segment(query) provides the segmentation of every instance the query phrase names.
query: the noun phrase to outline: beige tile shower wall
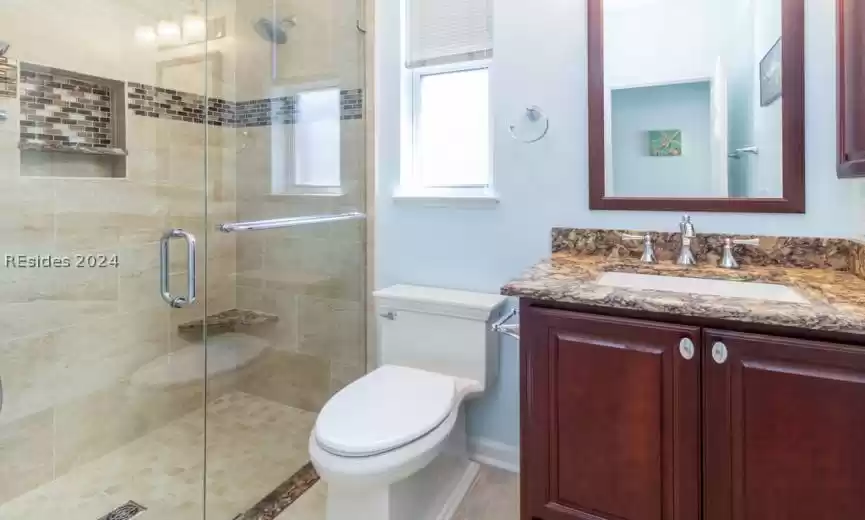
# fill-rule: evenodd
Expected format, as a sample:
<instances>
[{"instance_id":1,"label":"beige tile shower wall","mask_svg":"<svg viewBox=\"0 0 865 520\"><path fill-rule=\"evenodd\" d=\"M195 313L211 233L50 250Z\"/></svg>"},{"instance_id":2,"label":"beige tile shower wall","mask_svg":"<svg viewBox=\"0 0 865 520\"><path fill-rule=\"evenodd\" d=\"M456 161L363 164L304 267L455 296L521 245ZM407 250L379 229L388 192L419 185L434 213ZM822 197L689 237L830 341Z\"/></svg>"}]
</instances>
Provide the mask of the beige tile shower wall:
<instances>
[{"instance_id":1,"label":"beige tile shower wall","mask_svg":"<svg viewBox=\"0 0 865 520\"><path fill-rule=\"evenodd\" d=\"M204 46L200 44L170 49L161 49L152 44L143 44L135 40L135 30L141 26L152 26L159 20L168 17L179 18L183 12L177 0L77 0L73 2L59 2L55 0L4 0L0 5L0 31L3 40L11 43L10 55L24 61L106 78L136 82L204 94L205 83L202 79L202 67L191 64L203 63ZM207 44L208 56L217 58L220 70L207 85L212 89L211 94L234 99L235 37L232 33L235 21L235 0L206 0L208 18L225 17L229 33L226 37ZM188 74L176 72L175 66L186 63ZM210 69L214 69L214 62L208 62Z\"/></svg>"},{"instance_id":2,"label":"beige tile shower wall","mask_svg":"<svg viewBox=\"0 0 865 520\"><path fill-rule=\"evenodd\" d=\"M240 390L311 411L318 411L331 394L365 373L366 226L364 222L352 221L251 233L239 236L237 247L237 298L239 307L264 311L280 317L275 327L259 332L271 344L266 355L256 363L242 371L238 384ZM238 216L242 221L365 210L366 204L364 120L347 120L341 126L342 196L275 195L271 193L272 175L282 175L287 165L275 161L270 152L273 143L270 127L245 128L238 131Z\"/></svg>"},{"instance_id":3,"label":"beige tile shower wall","mask_svg":"<svg viewBox=\"0 0 865 520\"><path fill-rule=\"evenodd\" d=\"M236 35L237 51L237 100L259 99L293 93L301 89L328 86L338 86L344 90L363 87L364 67L364 53L363 38L356 28L361 2L354 0L319 0L312 2L305 0L246 0L238 2ZM269 19L275 15L277 20L282 20L288 43L275 46L261 38L254 30L253 23L263 17Z\"/></svg>"},{"instance_id":4,"label":"beige tile shower wall","mask_svg":"<svg viewBox=\"0 0 865 520\"><path fill-rule=\"evenodd\" d=\"M280 319L273 327L251 333L265 337L271 346L264 355L237 375L240 390L308 410L318 411L331 394L365 373L366 226L362 223L351 222L241 235L237 245L237 306L272 313ZM251 0L238 3L236 35L238 63L237 100L247 100L294 94L301 90L337 86L342 89L363 88L365 59L362 36L355 27L360 3L355 0L323 0L315 3L298 0ZM289 143L280 143L270 127L239 128L237 135L237 207L239 220L254 220L366 210L366 198L364 120L342 121L341 149L343 197L271 195L272 176L284 175L289 165L274 162L273 149L291 150ZM257 35L252 24L260 18L273 18L285 21L288 43L274 46Z\"/></svg>"},{"instance_id":5,"label":"beige tile shower wall","mask_svg":"<svg viewBox=\"0 0 865 520\"><path fill-rule=\"evenodd\" d=\"M128 170L126 179L86 179L21 177L17 126L18 100L0 98L0 108L9 111L10 121L0 125L0 234L3 238L0 260L7 254L118 255L119 269L13 269L0 264L0 376L3 380L5 402L0 418L0 503L55 479L202 405L204 398L204 367L192 382L167 387L149 384L134 375L149 364L167 372L172 369L170 354L192 343L176 333L178 323L203 317L205 301L209 312L235 308L235 237L217 234L205 223L205 206L212 220L236 221L235 130L211 127L206 142L204 125L128 116ZM0 34L12 44L11 55L18 59L111 78L175 87L160 78L206 88L200 67L179 65L176 58L195 58L196 46L162 53L137 47L133 39L135 25L152 18L144 13L154 2L83 0L72 3L41 0L13 1L0 4ZM204 273L205 259L210 283L205 288L203 275L199 279L200 304L191 309L171 311L158 295L158 239L170 227L182 227L196 233L200 241L199 273ZM232 96L234 76L229 37L221 41L223 65L207 82L209 92ZM181 293L185 278L184 254L176 243L172 251L172 289ZM62 174L65 164L59 154L51 166ZM176 69L162 76L167 61Z\"/></svg>"},{"instance_id":6,"label":"beige tile shower wall","mask_svg":"<svg viewBox=\"0 0 865 520\"><path fill-rule=\"evenodd\" d=\"M3 266L0 276L0 374L3 378L5 403L0 422L0 501L5 501L100 456L202 404L202 380L182 387L162 388L133 383L134 374L148 363L158 362L176 346L172 313L158 296L158 240L164 229L179 224L204 233L203 224L189 217L193 210L203 211L204 187L185 186L181 180L189 174L187 160L195 156L203 165L206 148L202 145L187 148L184 163L150 164L155 151L131 149L129 179L102 179L98 180L19 177L15 163L17 134L4 129L0 137L4 166L0 180L0 203L4 210L0 231L4 237L4 254L117 255L120 268L84 269L15 269ZM150 122L156 132L177 136L188 131L175 122ZM214 260L220 269L232 270L233 252L222 251ZM228 283L220 305L233 306L233 287ZM170 156L173 145L155 155ZM136 117L131 123L133 128L145 121Z\"/></svg>"}]
</instances>

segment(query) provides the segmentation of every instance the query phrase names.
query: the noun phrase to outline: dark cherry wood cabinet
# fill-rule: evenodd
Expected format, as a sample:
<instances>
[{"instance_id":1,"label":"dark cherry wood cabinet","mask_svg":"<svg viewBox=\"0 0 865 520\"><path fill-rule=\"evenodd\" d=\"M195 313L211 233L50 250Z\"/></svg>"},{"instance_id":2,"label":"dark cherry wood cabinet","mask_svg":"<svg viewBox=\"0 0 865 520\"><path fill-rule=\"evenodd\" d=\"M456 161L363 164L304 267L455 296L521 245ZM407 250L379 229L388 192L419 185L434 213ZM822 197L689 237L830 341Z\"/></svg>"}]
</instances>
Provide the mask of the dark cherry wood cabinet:
<instances>
[{"instance_id":1,"label":"dark cherry wood cabinet","mask_svg":"<svg viewBox=\"0 0 865 520\"><path fill-rule=\"evenodd\" d=\"M699 328L544 309L528 309L521 320L524 411L523 446L523 518L551 520L582 519L624 520L672 520L678 518L698 518L700 501ZM693 359L687 360L678 353L683 338L694 346Z\"/></svg>"},{"instance_id":2,"label":"dark cherry wood cabinet","mask_svg":"<svg viewBox=\"0 0 865 520\"><path fill-rule=\"evenodd\" d=\"M839 177L858 177L865 176L865 3L860 0L837 0L838 32L838 148L839 162L838 173Z\"/></svg>"},{"instance_id":3,"label":"dark cherry wood cabinet","mask_svg":"<svg viewBox=\"0 0 865 520\"><path fill-rule=\"evenodd\" d=\"M715 329L696 325L599 315L521 301L522 520L865 520L865 347Z\"/></svg>"},{"instance_id":4,"label":"dark cherry wood cabinet","mask_svg":"<svg viewBox=\"0 0 865 520\"><path fill-rule=\"evenodd\" d=\"M865 351L861 348L769 336L705 330L703 368L704 465L706 473L704 492L705 520L806 520L821 519L844 520L865 519Z\"/></svg>"}]
</instances>

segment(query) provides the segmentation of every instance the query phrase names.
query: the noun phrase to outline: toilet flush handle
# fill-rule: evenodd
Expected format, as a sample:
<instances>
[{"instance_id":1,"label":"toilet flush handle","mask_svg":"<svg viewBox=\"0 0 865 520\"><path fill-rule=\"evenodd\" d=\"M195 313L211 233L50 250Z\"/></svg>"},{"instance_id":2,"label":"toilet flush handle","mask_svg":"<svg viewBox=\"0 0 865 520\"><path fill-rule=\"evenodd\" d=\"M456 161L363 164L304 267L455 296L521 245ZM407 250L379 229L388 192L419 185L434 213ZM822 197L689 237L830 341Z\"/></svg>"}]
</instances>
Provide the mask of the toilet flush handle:
<instances>
[{"instance_id":1,"label":"toilet flush handle","mask_svg":"<svg viewBox=\"0 0 865 520\"><path fill-rule=\"evenodd\" d=\"M392 321L396 319L396 313L392 311L388 311L390 312L380 314L381 317Z\"/></svg>"},{"instance_id":2,"label":"toilet flush handle","mask_svg":"<svg viewBox=\"0 0 865 520\"><path fill-rule=\"evenodd\" d=\"M506 323L514 317L518 317L518 309L513 308L490 326L493 331L518 340L520 339L520 327L519 323L511 324Z\"/></svg>"}]
</instances>

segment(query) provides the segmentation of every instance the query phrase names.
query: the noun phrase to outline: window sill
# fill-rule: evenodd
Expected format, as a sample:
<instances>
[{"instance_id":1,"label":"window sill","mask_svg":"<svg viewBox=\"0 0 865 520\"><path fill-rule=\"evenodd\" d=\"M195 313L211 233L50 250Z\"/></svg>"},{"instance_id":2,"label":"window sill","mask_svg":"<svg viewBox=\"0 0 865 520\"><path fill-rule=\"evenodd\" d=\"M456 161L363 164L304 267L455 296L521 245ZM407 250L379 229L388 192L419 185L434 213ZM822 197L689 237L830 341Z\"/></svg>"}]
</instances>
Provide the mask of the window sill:
<instances>
[{"instance_id":1,"label":"window sill","mask_svg":"<svg viewBox=\"0 0 865 520\"><path fill-rule=\"evenodd\" d=\"M430 207L479 208L493 209L499 204L498 196L491 188L436 188L410 189L403 187L398 187L392 196L395 202Z\"/></svg>"}]
</instances>

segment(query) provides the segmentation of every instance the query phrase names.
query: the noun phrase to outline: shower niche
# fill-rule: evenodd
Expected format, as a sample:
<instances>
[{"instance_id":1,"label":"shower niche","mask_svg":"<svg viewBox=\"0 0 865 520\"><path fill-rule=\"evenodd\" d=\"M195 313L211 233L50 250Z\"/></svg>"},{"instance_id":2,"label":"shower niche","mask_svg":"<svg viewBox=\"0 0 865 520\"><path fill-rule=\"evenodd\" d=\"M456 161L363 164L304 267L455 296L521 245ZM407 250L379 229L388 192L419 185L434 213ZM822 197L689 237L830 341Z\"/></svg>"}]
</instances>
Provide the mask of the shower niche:
<instances>
[{"instance_id":1,"label":"shower niche","mask_svg":"<svg viewBox=\"0 0 865 520\"><path fill-rule=\"evenodd\" d=\"M37 177L110 178L126 178L125 86L123 82L40 65L21 63L19 84L21 176Z\"/></svg>"}]
</instances>

